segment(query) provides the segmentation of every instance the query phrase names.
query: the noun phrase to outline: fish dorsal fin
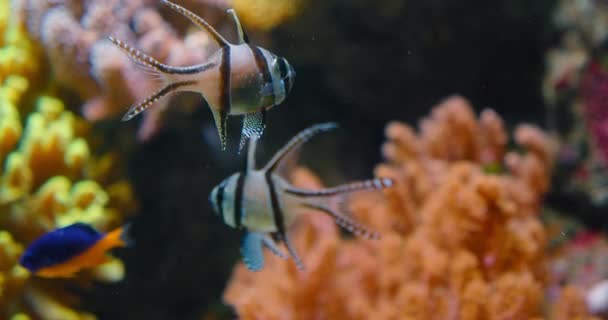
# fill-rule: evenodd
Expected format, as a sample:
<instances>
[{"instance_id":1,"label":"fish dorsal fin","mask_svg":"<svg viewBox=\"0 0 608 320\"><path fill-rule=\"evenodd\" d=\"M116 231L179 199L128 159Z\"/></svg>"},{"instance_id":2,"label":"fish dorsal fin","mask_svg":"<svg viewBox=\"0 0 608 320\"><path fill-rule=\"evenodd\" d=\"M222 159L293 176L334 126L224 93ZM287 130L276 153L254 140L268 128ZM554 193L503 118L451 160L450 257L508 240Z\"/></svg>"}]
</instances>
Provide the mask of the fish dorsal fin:
<instances>
[{"instance_id":1,"label":"fish dorsal fin","mask_svg":"<svg viewBox=\"0 0 608 320\"><path fill-rule=\"evenodd\" d=\"M208 32L213 39L219 46L224 47L228 46L231 44L224 38L211 26L203 19L197 15L190 11L178 5L166 0L161 0L162 3L166 5L173 10L183 15L190 20L195 24Z\"/></svg>"},{"instance_id":2,"label":"fish dorsal fin","mask_svg":"<svg viewBox=\"0 0 608 320\"><path fill-rule=\"evenodd\" d=\"M241 24L239 19L234 9L233 10L232 8L227 10L227 13L231 15L235 23L239 40L239 44L248 43L249 43L249 39Z\"/></svg>"},{"instance_id":3,"label":"fish dorsal fin","mask_svg":"<svg viewBox=\"0 0 608 320\"><path fill-rule=\"evenodd\" d=\"M102 236L99 232L89 225L81 222L78 222L60 229L67 233L75 232L84 234L89 235L95 237L95 236L100 237Z\"/></svg>"},{"instance_id":4,"label":"fish dorsal fin","mask_svg":"<svg viewBox=\"0 0 608 320\"><path fill-rule=\"evenodd\" d=\"M266 125L266 112L263 108L262 111L246 114L244 117L242 129L241 138L239 146L239 152L241 151L248 139L253 138L258 138L262 135Z\"/></svg>"},{"instance_id":5,"label":"fish dorsal fin","mask_svg":"<svg viewBox=\"0 0 608 320\"><path fill-rule=\"evenodd\" d=\"M292 152L315 135L319 133L332 130L338 127L337 123L329 122L330 123L325 123L314 125L302 131L295 136L281 149L280 149L266 165L263 170L267 172L271 172L274 171L283 159Z\"/></svg>"},{"instance_id":6,"label":"fish dorsal fin","mask_svg":"<svg viewBox=\"0 0 608 320\"><path fill-rule=\"evenodd\" d=\"M257 271L261 270L264 266L264 258L262 248L264 234L253 232L247 232L243 237L241 245L241 253L243 257L243 260L248 269L252 271Z\"/></svg>"}]
</instances>

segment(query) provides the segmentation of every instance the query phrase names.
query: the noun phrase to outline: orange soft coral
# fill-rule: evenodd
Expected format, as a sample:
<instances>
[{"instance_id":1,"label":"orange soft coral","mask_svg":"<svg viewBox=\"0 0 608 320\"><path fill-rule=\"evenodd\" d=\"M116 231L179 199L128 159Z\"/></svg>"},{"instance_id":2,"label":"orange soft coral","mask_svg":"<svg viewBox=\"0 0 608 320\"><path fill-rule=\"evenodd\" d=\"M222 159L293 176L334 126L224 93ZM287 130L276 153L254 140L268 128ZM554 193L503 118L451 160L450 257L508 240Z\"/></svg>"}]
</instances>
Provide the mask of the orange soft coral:
<instances>
[{"instance_id":1,"label":"orange soft coral","mask_svg":"<svg viewBox=\"0 0 608 320\"><path fill-rule=\"evenodd\" d=\"M242 265L238 265L224 296L226 302L234 306L242 319L524 319L543 316L543 292L546 282L545 254L546 234L538 216L542 195L548 188L552 154L552 142L539 129L532 126L519 126L515 132L515 142L525 149L525 154L506 152L507 134L499 116L491 110L484 110L477 119L468 102L460 97L451 97L435 108L429 118L422 120L419 133L407 125L395 122L388 125L386 132L389 141L382 148L387 161L376 169L377 176L394 178L396 185L382 194L366 194L354 198L348 204L357 219L383 233L381 240L343 239L328 217L320 215L304 215L293 231L293 239L309 264L306 271L300 272L292 265L268 256L268 266L260 273L249 273ZM566 292L563 298L573 302L567 313L573 317L586 317L586 311L576 305L576 293ZM297 170L292 178L296 183L308 187L318 186L306 170Z\"/></svg>"}]
</instances>

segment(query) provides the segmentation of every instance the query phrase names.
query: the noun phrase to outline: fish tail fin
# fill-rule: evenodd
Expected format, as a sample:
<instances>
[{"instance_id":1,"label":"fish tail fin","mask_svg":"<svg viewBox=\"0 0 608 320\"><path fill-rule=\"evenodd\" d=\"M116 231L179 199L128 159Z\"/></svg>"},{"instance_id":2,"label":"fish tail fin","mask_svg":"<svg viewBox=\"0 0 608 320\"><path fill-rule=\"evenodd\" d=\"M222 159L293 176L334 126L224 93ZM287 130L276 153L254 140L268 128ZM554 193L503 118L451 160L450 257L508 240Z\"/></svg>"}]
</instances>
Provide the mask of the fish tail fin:
<instances>
[{"instance_id":1,"label":"fish tail fin","mask_svg":"<svg viewBox=\"0 0 608 320\"><path fill-rule=\"evenodd\" d=\"M355 220L348 211L343 202L338 202L338 206L327 204L321 204L320 202L314 203L310 202L304 204L306 207L323 212L331 216L339 226L347 230L352 234L370 239L380 239L380 234L376 231L372 230Z\"/></svg>"},{"instance_id":2,"label":"fish tail fin","mask_svg":"<svg viewBox=\"0 0 608 320\"><path fill-rule=\"evenodd\" d=\"M152 57L144 53L122 41L108 35L108 40L127 55L132 60L146 73L149 74L151 79L161 83L158 90L143 100L131 106L122 118L122 121L127 121L144 111L153 105L159 100L168 94L176 92L181 87L195 83L192 81L178 81L171 75L176 74L194 72L208 68L211 64L198 66L192 69L187 67L175 67L164 64Z\"/></svg>"},{"instance_id":3,"label":"fish tail fin","mask_svg":"<svg viewBox=\"0 0 608 320\"><path fill-rule=\"evenodd\" d=\"M131 119L140 113L146 110L160 99L169 94L177 91L177 89L181 87L190 85L195 83L195 81L178 81L180 82L175 82L164 85L163 87L142 101L137 104L133 105L122 118L122 121L127 121Z\"/></svg>"},{"instance_id":4,"label":"fish tail fin","mask_svg":"<svg viewBox=\"0 0 608 320\"><path fill-rule=\"evenodd\" d=\"M135 245L135 241L131 238L131 223L126 223L126 224L111 231L107 233L105 237L106 241L110 247L130 247Z\"/></svg>"},{"instance_id":5,"label":"fish tail fin","mask_svg":"<svg viewBox=\"0 0 608 320\"><path fill-rule=\"evenodd\" d=\"M313 209L321 211L333 217L337 224L356 235L372 239L380 238L380 234L369 229L355 220L350 213L347 204L349 197L358 192L380 190L390 187L394 184L393 180L388 178L376 178L369 180L361 181L340 185L336 187L317 190L309 190L299 189L291 187L286 189L287 193L301 197L304 201L304 206Z\"/></svg>"},{"instance_id":6,"label":"fish tail fin","mask_svg":"<svg viewBox=\"0 0 608 320\"><path fill-rule=\"evenodd\" d=\"M334 187L316 190L298 189L300 188L290 187L286 188L287 193L305 198L341 197L355 193L353 192L380 190L394 186L394 181L390 178L375 178L370 180L358 181L344 184Z\"/></svg>"},{"instance_id":7,"label":"fish tail fin","mask_svg":"<svg viewBox=\"0 0 608 320\"><path fill-rule=\"evenodd\" d=\"M107 39L118 48L127 54L128 57L135 62L140 67L145 71L149 73L155 77L160 79L164 79L164 75L174 68L164 64L122 41L111 36L108 36Z\"/></svg>"}]
</instances>

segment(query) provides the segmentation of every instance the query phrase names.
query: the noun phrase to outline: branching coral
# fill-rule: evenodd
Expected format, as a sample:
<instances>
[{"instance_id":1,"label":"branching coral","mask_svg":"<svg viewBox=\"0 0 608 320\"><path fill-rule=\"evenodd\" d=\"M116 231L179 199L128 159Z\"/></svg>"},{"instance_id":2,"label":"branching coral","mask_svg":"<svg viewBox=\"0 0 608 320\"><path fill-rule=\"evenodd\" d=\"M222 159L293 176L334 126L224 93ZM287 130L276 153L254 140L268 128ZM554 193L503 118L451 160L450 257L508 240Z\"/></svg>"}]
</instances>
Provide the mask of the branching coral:
<instances>
[{"instance_id":1,"label":"branching coral","mask_svg":"<svg viewBox=\"0 0 608 320\"><path fill-rule=\"evenodd\" d=\"M548 51L545 78L543 84L543 91L548 108L548 125L561 137L564 142L560 152L558 174L559 182L557 191L576 198L576 192L584 191L592 201L594 206L602 207L608 203L608 189L606 188L608 159L608 137L605 128L608 123L608 116L605 99L608 94L605 42L608 35L608 6L602 1L584 1L560 0L554 14L554 23L557 31L561 33L561 42Z\"/></svg>"},{"instance_id":2,"label":"branching coral","mask_svg":"<svg viewBox=\"0 0 608 320\"><path fill-rule=\"evenodd\" d=\"M123 1L116 0L106 1L67 1L13 0L13 14L26 22L28 30L41 45L45 52L57 84L75 91L80 98L85 101L82 111L85 118L92 121L115 118L123 114L131 103L137 100L142 100L155 90L157 85L148 75L135 67L124 54L110 44L106 37L111 35L124 40L161 61L170 65L181 66L202 63L209 53L210 40L204 31L197 29L182 36L171 25L179 25L179 16L175 24L165 21L155 6L161 4L147 0ZM152 108L152 114L148 115L140 133L140 138L146 139L155 133L159 125L159 117L164 108ZM204 8L212 8L219 5L211 2L195 1L190 9L200 14ZM186 30L178 30L184 34Z\"/></svg>"},{"instance_id":3,"label":"branching coral","mask_svg":"<svg viewBox=\"0 0 608 320\"><path fill-rule=\"evenodd\" d=\"M27 35L27 31L24 25L18 16L12 15L9 6L9 1L3 1L0 5L0 44L3 44L0 48L0 83L4 81L10 74L20 74L27 77L31 80L36 79L36 74L40 67L37 50L33 42Z\"/></svg>"},{"instance_id":4,"label":"branching coral","mask_svg":"<svg viewBox=\"0 0 608 320\"><path fill-rule=\"evenodd\" d=\"M45 287L45 282L31 277L26 270L18 266L18 258L26 244L47 231L79 221L88 223L103 231L120 223L122 216L131 209L124 206L133 201L128 184L122 181L115 181L110 185L101 186L90 173L95 172L96 160L90 155L89 146L84 137L87 129L85 124L65 109L60 101L50 97L38 97L36 111L28 116L25 125L22 130L17 106L22 93L27 87L27 80L19 76L9 76L0 91L0 139L3 143L0 161L4 165L0 173L0 229L5 230L0 235L0 254L3 258L0 264L0 316L4 318L26 311L44 319L89 319L91 315L78 313L67 307L63 301L68 292L58 293ZM121 279L125 270L119 260L113 260L102 272L92 273L93 278L109 281ZM109 191L118 188L124 191L121 195L114 195ZM57 314L54 318L49 314Z\"/></svg>"},{"instance_id":5,"label":"branching coral","mask_svg":"<svg viewBox=\"0 0 608 320\"><path fill-rule=\"evenodd\" d=\"M382 148L387 161L376 168L377 176L394 178L396 185L381 194L366 194L352 198L348 205L359 220L380 231L383 237L378 241L342 238L330 219L319 214L303 216L293 231L293 238L307 265L307 271L297 271L294 266L269 255L266 269L258 273L250 273L241 265L237 266L224 296L226 302L234 306L242 319L524 319L543 316L543 292L547 282L544 251L546 242L545 230L537 216L542 196L548 187L552 155L552 142L537 128L525 124L515 130L515 142L524 149L524 153L506 152L507 138L501 118L490 110L485 110L477 120L467 101L459 97L451 97L434 109L430 117L422 120L418 134L409 126L395 122L388 125L386 131L388 141ZM302 187L319 187L318 182L311 181L311 174L301 170L295 172L293 179ZM586 317L585 309L572 308L570 315Z\"/></svg>"}]
</instances>

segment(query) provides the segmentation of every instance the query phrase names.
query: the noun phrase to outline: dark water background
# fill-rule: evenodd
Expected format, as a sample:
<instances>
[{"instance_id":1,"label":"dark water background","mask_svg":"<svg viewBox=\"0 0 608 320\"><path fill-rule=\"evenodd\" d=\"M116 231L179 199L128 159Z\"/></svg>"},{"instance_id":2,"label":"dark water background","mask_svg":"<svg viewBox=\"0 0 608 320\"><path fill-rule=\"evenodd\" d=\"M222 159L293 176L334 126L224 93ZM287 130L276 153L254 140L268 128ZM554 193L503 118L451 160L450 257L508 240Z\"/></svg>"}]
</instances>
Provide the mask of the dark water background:
<instances>
[{"instance_id":1,"label":"dark water background","mask_svg":"<svg viewBox=\"0 0 608 320\"><path fill-rule=\"evenodd\" d=\"M297 72L294 88L286 103L268 112L268 127L258 151L260 164L299 130L317 122L338 121L343 129L315 140L304 148L303 161L316 170L327 185L371 176L374 165L381 161L380 146L383 140L383 128L388 121L397 119L413 124L443 98L456 92L471 100L477 110L487 107L495 109L511 126L522 121L542 123L544 112L541 91L545 51L558 36L551 30L550 17L554 0L445 0L415 1L311 0L299 17L275 29L268 49L287 58ZM234 318L229 308L221 306L221 295L238 255L239 233L222 224L212 213L206 199L210 189L228 175L242 168L243 155L237 158L233 149L223 154L219 153L215 140L203 138L213 125L208 108L201 108L193 114L174 114L163 132L154 140L137 148L130 159L130 174L142 207L132 226L137 247L118 253L125 261L128 275L122 283L98 286L86 294L85 306L103 319L178 319L183 320L202 319L204 314L213 314L220 318ZM239 123L233 120L231 126L238 130Z\"/></svg>"}]
</instances>

